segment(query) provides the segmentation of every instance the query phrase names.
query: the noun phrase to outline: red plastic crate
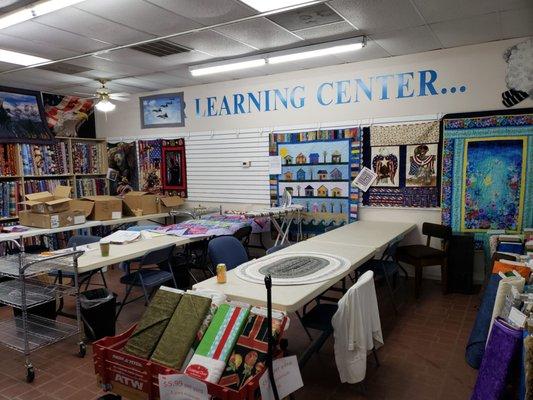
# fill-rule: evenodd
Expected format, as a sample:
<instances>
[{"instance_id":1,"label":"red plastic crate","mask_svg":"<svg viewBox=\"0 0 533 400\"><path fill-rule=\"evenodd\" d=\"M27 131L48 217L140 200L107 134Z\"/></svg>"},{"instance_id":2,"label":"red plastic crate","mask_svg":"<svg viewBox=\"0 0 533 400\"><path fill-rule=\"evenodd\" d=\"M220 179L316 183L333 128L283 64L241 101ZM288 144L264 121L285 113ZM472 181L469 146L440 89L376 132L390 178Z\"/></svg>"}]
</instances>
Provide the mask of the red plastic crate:
<instances>
[{"instance_id":1,"label":"red plastic crate","mask_svg":"<svg viewBox=\"0 0 533 400\"><path fill-rule=\"evenodd\" d=\"M128 339L135 330L135 325L125 332L117 336L104 338L93 343L93 355L96 375L98 382L104 390L121 396L130 400L159 400L158 375L176 374L180 372L151 361L128 354L122 351ZM256 400L260 398L259 389L259 381L260 375L257 375L247 384L238 391L207 382L208 393L216 400Z\"/></svg>"}]
</instances>

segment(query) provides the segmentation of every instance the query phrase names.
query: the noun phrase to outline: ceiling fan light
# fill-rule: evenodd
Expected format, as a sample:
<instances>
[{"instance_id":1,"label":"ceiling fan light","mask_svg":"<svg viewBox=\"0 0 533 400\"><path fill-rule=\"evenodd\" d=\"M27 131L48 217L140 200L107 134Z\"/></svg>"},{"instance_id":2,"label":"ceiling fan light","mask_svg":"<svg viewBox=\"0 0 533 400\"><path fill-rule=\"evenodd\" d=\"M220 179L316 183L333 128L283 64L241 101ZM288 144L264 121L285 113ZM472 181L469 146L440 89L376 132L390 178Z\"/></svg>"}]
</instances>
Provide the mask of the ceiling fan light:
<instances>
[{"instance_id":1,"label":"ceiling fan light","mask_svg":"<svg viewBox=\"0 0 533 400\"><path fill-rule=\"evenodd\" d=\"M101 100L95 104L95 108L99 111L104 112L109 112L113 111L116 107L115 104L111 103L109 100L105 99Z\"/></svg>"}]
</instances>

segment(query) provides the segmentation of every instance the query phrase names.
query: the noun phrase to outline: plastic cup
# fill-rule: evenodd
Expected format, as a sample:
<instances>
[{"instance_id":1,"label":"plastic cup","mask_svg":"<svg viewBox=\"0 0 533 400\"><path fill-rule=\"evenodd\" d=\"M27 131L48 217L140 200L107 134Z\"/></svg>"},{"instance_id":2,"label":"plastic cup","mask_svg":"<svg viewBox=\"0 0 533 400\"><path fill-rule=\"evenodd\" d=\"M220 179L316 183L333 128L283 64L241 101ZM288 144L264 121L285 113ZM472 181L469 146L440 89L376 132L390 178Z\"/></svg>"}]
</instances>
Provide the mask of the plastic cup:
<instances>
[{"instance_id":1,"label":"plastic cup","mask_svg":"<svg viewBox=\"0 0 533 400\"><path fill-rule=\"evenodd\" d=\"M110 246L110 242L106 241L100 241L100 245L101 255L102 257L106 257L109 256Z\"/></svg>"}]
</instances>

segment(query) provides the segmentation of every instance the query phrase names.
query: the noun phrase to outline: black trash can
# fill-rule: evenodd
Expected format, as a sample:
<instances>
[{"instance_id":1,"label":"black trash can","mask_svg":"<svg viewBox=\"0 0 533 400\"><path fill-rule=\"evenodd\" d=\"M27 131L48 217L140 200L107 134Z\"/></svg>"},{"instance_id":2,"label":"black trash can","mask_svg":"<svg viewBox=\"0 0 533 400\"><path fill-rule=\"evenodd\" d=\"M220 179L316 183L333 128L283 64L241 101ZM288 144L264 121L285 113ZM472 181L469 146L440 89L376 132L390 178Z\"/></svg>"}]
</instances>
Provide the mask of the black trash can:
<instances>
[{"instance_id":1,"label":"black trash can","mask_svg":"<svg viewBox=\"0 0 533 400\"><path fill-rule=\"evenodd\" d=\"M117 295L104 288L99 288L83 292L80 295L81 312L86 338L91 341L100 339L107 336L115 336L115 319L116 299Z\"/></svg>"}]
</instances>

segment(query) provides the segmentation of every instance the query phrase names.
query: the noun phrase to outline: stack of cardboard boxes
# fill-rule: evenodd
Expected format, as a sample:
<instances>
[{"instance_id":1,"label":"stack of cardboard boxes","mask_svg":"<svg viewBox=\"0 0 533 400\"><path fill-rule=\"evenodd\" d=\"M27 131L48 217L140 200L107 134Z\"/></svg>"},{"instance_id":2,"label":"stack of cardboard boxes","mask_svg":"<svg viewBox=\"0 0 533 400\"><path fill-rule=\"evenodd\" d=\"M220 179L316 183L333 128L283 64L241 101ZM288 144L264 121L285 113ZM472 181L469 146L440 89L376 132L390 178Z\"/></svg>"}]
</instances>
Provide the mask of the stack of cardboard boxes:
<instances>
[{"instance_id":1,"label":"stack of cardboard boxes","mask_svg":"<svg viewBox=\"0 0 533 400\"><path fill-rule=\"evenodd\" d=\"M98 196L89 196L78 199L70 199L72 188L68 186L57 186L52 193L46 191L26 195L26 200L21 202L27 209L19 212L19 221L21 225L42 228L56 228L86 223L86 219L99 221L120 219L124 216L138 216L169 212L173 208L180 206L185 202L181 197L162 196L141 192L134 191L127 194L122 198L102 195Z\"/></svg>"}]
</instances>

